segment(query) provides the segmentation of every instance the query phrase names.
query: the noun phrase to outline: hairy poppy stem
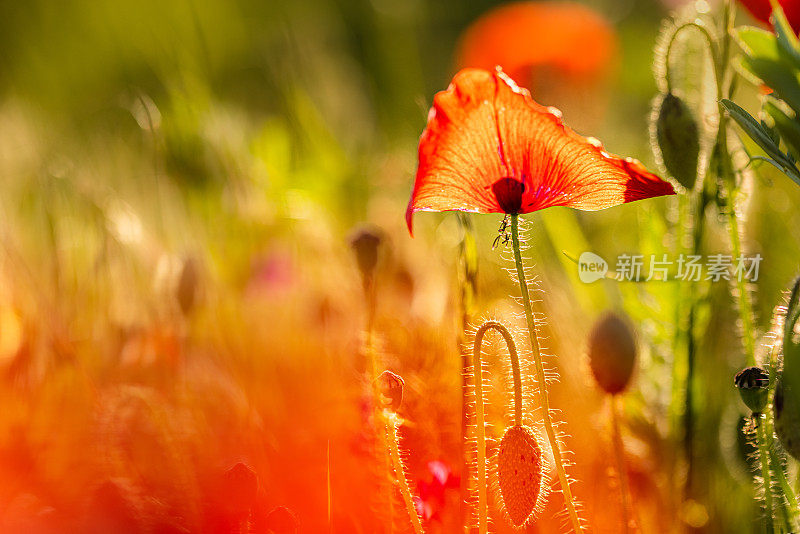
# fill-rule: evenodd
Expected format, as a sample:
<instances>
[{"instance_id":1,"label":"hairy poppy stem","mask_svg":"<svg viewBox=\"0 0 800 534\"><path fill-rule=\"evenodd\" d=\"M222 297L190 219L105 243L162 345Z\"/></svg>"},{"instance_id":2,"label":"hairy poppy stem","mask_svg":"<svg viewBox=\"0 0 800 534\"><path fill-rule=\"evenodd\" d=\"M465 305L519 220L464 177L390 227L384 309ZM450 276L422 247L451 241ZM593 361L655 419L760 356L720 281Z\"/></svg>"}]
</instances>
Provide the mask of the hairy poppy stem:
<instances>
[{"instance_id":1,"label":"hairy poppy stem","mask_svg":"<svg viewBox=\"0 0 800 534\"><path fill-rule=\"evenodd\" d=\"M469 355L467 351L462 350L464 335L468 327L477 291L477 271L478 267L474 228L471 220L467 214L458 212L458 219L462 232L462 238L459 248L460 322L456 345L461 355L462 387L461 410L461 433L460 446L461 474L468 473L469 469L466 451L469 424L468 395L468 378ZM460 513L462 526L467 523L468 513L469 476L460 476Z\"/></svg>"},{"instance_id":2,"label":"hairy poppy stem","mask_svg":"<svg viewBox=\"0 0 800 534\"><path fill-rule=\"evenodd\" d=\"M516 269L525 311L530 343L534 360L539 386L539 396L542 409L545 428L553 454L562 492L574 533L583 532L577 512L566 472L563 463L561 450L550 415L550 408L545 373L540 352L535 321L533 315L531 301L522 259L519 236L519 222L517 214L510 214L511 232Z\"/></svg>"},{"instance_id":3,"label":"hairy poppy stem","mask_svg":"<svg viewBox=\"0 0 800 534\"><path fill-rule=\"evenodd\" d=\"M423 534L424 532L422 525L405 472L405 470L399 447L397 429L399 425L399 419L397 415L389 410L384 410L384 418L386 422L386 428L389 434L388 439L391 460L400 491L415 534Z\"/></svg>"},{"instance_id":4,"label":"hairy poppy stem","mask_svg":"<svg viewBox=\"0 0 800 534\"><path fill-rule=\"evenodd\" d=\"M761 464L761 472L763 480L764 490L765 521L767 532L774 532L774 526L772 496L771 481L768 452L765 445L766 440L765 425L761 421L756 428L757 432L758 446Z\"/></svg>"},{"instance_id":5,"label":"hairy poppy stem","mask_svg":"<svg viewBox=\"0 0 800 534\"><path fill-rule=\"evenodd\" d=\"M522 426L522 398L521 377L518 354L514 340L507 328L501 323L497 321L485 321L476 332L473 347L473 358L476 402L475 402L477 446L478 525L480 534L486 534L488 530L488 499L487 495L488 481L486 471L486 451L485 418L483 395L482 365L481 350L484 336L489 329L496 329L502 336L507 346L511 362L514 381L514 421L516 426Z\"/></svg>"}]
</instances>

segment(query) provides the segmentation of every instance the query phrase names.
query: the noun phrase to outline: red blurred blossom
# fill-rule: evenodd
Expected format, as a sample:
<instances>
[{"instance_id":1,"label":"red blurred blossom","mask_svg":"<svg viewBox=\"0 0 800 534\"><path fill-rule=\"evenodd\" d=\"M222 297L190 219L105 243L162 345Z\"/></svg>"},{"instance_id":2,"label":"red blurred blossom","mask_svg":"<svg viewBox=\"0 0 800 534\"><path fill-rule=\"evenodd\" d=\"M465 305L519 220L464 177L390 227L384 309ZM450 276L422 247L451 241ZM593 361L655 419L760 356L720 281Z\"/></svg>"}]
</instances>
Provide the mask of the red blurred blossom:
<instances>
[{"instance_id":1,"label":"red blurred blossom","mask_svg":"<svg viewBox=\"0 0 800 534\"><path fill-rule=\"evenodd\" d=\"M429 480L422 480L418 481L419 497L416 504L419 511L424 519L429 520L436 520L440 518L447 503L447 497L448 491L458 492L460 485L460 480L458 476L453 474L450 468L446 463L437 460L429 462L427 465L430 476Z\"/></svg>"},{"instance_id":2,"label":"red blurred blossom","mask_svg":"<svg viewBox=\"0 0 800 534\"><path fill-rule=\"evenodd\" d=\"M535 82L537 68L545 67L575 78L590 79L603 77L609 70L616 56L617 44L613 29L598 13L583 5L567 2L518 2L505 5L490 11L475 22L466 30L460 44L458 58L458 66L490 69L499 66L522 85L530 87Z\"/></svg>"},{"instance_id":3,"label":"red blurred blossom","mask_svg":"<svg viewBox=\"0 0 800 534\"><path fill-rule=\"evenodd\" d=\"M741 0L741 4L746 7L751 14L757 19L767 24L770 24L770 16L772 12L772 7L769 0ZM796 32L800 27L800 0L779 0L778 2L783 9L790 25Z\"/></svg>"},{"instance_id":4,"label":"red blurred blossom","mask_svg":"<svg viewBox=\"0 0 800 534\"><path fill-rule=\"evenodd\" d=\"M448 89L435 95L427 126L420 139L418 168L414 188L406 213L407 224L411 233L413 214L418 211L461 211L479 213L528 213L553 206L564 206L584 210L598 210L633 201L675 193L671 185L645 169L637 160L609 155L596 139L582 137L564 125L557 109L544 107L534 102L527 90L521 89L501 71L492 72L478 69L464 69L455 76Z\"/></svg>"}]
</instances>

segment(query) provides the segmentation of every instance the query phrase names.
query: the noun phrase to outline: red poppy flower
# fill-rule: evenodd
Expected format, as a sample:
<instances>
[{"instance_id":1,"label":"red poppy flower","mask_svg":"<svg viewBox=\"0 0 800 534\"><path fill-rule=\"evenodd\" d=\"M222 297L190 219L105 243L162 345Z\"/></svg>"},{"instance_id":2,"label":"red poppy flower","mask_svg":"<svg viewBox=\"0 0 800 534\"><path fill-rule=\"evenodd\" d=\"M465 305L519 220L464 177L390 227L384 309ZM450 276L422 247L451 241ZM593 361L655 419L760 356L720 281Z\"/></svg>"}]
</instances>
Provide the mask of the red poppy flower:
<instances>
[{"instance_id":1,"label":"red poppy flower","mask_svg":"<svg viewBox=\"0 0 800 534\"><path fill-rule=\"evenodd\" d=\"M419 163L413 192L405 215L411 233L413 214L418 211L462 211L480 213L527 213L553 206L563 206L586 210L598 210L637 200L675 193L671 185L645 169L637 160L609 155L596 139L582 137L564 125L557 109L544 107L534 102L527 90L521 89L501 71L492 72L476 69L465 69L458 73L447 90L437 94L419 145Z\"/></svg>"},{"instance_id":2,"label":"red poppy flower","mask_svg":"<svg viewBox=\"0 0 800 534\"><path fill-rule=\"evenodd\" d=\"M741 4L746 7L755 18L767 24L770 24L770 16L772 12L772 8L769 0L741 0ZM796 0L779 0L778 2L783 9L790 25L796 32L800 27L800 1Z\"/></svg>"},{"instance_id":3,"label":"red poppy flower","mask_svg":"<svg viewBox=\"0 0 800 534\"><path fill-rule=\"evenodd\" d=\"M568 77L585 80L601 78L608 73L616 55L617 44L613 29L598 13L583 5L567 2L518 2L505 5L492 10L478 19L466 30L459 46L458 61L459 66L489 69L499 66L513 79L527 87L532 87L536 81L538 68L554 70Z\"/></svg>"}]
</instances>

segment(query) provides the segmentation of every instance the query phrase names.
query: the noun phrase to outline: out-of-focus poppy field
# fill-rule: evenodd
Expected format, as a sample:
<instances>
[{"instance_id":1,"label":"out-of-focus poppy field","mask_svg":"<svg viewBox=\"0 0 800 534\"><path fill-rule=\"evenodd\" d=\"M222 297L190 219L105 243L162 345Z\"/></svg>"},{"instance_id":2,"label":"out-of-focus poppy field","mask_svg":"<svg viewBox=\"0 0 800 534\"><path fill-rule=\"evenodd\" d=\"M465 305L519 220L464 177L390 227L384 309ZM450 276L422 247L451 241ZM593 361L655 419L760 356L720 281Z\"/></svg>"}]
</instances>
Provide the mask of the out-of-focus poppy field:
<instances>
[{"instance_id":1,"label":"out-of-focus poppy field","mask_svg":"<svg viewBox=\"0 0 800 534\"><path fill-rule=\"evenodd\" d=\"M33 1L0 3L0 533L381 533L771 533L800 531L800 339L800 170L800 4L792 0L569 0L501 2L424 0Z\"/></svg>"}]
</instances>

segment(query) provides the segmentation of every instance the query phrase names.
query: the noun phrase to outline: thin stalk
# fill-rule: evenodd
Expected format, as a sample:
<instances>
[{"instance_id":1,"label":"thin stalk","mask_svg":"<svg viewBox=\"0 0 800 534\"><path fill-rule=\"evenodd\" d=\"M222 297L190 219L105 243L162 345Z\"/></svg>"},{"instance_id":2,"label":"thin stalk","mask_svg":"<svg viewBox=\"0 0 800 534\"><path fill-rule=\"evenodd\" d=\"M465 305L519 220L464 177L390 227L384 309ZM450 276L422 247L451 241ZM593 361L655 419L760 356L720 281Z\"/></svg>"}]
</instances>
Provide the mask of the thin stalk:
<instances>
[{"instance_id":1,"label":"thin stalk","mask_svg":"<svg viewBox=\"0 0 800 534\"><path fill-rule=\"evenodd\" d=\"M473 351L473 356L475 391L476 442L477 480L478 502L478 522L479 534L488 534L488 508L487 489L488 481L486 473L486 450L485 419L483 397L482 363L480 355L480 348L483 335L486 330L479 329L476 335Z\"/></svg>"},{"instance_id":2,"label":"thin stalk","mask_svg":"<svg viewBox=\"0 0 800 534\"><path fill-rule=\"evenodd\" d=\"M680 283L675 286L676 295L675 318L676 329L674 341L675 350L673 357L671 373L670 424L670 435L673 445L670 451L671 456L670 463L676 465L680 457L682 432L681 427L685 419L684 389L686 384L684 379L687 375L686 361L681 357L688 347L688 319L687 308L691 308L693 304L692 293L688 287L689 283ZM677 247L677 253L681 256L694 253L687 243L693 234L690 230L692 226L692 202L697 192L678 196ZM680 491L671 491L670 498L674 500L673 505L677 507L680 497ZM670 483L677 489L677 477L672 477Z\"/></svg>"},{"instance_id":3,"label":"thin stalk","mask_svg":"<svg viewBox=\"0 0 800 534\"><path fill-rule=\"evenodd\" d=\"M774 449L770 445L769 449L771 466L771 471L775 475L776 481L782 492L785 500L781 502L782 516L787 532L791 532L795 522L797 506L795 493L788 480L783 468L783 462ZM765 433L770 433L769 429L765 429Z\"/></svg>"},{"instance_id":4,"label":"thin stalk","mask_svg":"<svg viewBox=\"0 0 800 534\"><path fill-rule=\"evenodd\" d=\"M740 226L735 207L735 198L736 191L735 178L727 145L727 120L724 114L720 118L720 127L717 144L721 182L720 186L726 188L727 198L726 216L733 260L737 260L742 254L740 231ZM745 278L741 274L736 276L737 300L737 309L742 329L742 340L745 352L746 366L756 366L755 353L755 334L752 313L752 303Z\"/></svg>"},{"instance_id":5,"label":"thin stalk","mask_svg":"<svg viewBox=\"0 0 800 534\"><path fill-rule=\"evenodd\" d=\"M483 396L482 366L481 349L484 336L489 329L496 329L502 336L506 344L512 364L512 369L514 380L514 392L515 396L514 407L514 417L515 425L522 426L522 401L521 376L517 349L513 338L507 329L502 323L495 321L486 321L480 326L475 335L473 346L473 359L475 383L475 401L477 446L478 525L480 534L486 534L488 530L488 499L487 495L488 481L486 470L486 452L485 419Z\"/></svg>"},{"instance_id":6,"label":"thin stalk","mask_svg":"<svg viewBox=\"0 0 800 534\"><path fill-rule=\"evenodd\" d=\"M391 424L378 407L380 403L380 394L378 390L378 360L374 345L374 324L376 308L376 290L373 275L363 277L363 288L367 302L367 315L364 348L368 360L367 365L371 386L374 415L375 421L383 427L382 439L386 440L388 435L394 432L389 428ZM384 453L389 448L389 458L384 454L381 460L381 469L386 469L390 481L392 477L393 463L391 447L397 445L395 439L383 444ZM389 533L393 533L394 513L394 500L393 489L391 484L388 488L387 500L389 519Z\"/></svg>"},{"instance_id":7,"label":"thin stalk","mask_svg":"<svg viewBox=\"0 0 800 534\"><path fill-rule=\"evenodd\" d=\"M475 234L471 219L466 213L457 212L458 220L462 230L463 236L459 247L460 323L456 341L458 350L461 355L462 388L461 411L461 432L460 447L461 473L468 473L469 468L467 459L466 448L469 423L468 402L468 376L469 356L467 351L462 350L465 332L469 325L471 311L477 289L477 261L475 251ZM469 476L462 476L460 482L460 510L461 524L467 529L469 482Z\"/></svg>"},{"instance_id":8,"label":"thin stalk","mask_svg":"<svg viewBox=\"0 0 800 534\"><path fill-rule=\"evenodd\" d=\"M684 385L683 443L687 469L684 491L684 499L692 498L694 474L694 392L695 375L696 367L695 363L698 346L697 336L695 331L696 327L697 310L699 299L693 290L690 295L689 311L686 330L686 371ZM691 195L695 203L694 216L694 226L692 232L692 253L696 254L701 250L705 227L705 212L709 199L703 186Z\"/></svg>"},{"instance_id":9,"label":"thin stalk","mask_svg":"<svg viewBox=\"0 0 800 534\"><path fill-rule=\"evenodd\" d=\"M326 471L327 499L327 511L328 529L329 533L333 533L332 518L332 496L331 473L330 448L330 439L327 443L326 459L327 467Z\"/></svg>"},{"instance_id":10,"label":"thin stalk","mask_svg":"<svg viewBox=\"0 0 800 534\"><path fill-rule=\"evenodd\" d=\"M612 395L610 400L612 428L612 439L619 480L624 522L624 527L623 532L627 534L631 529L636 523L631 503L632 501L628 482L624 446L621 436L619 420L620 418L620 403L621 399L616 395Z\"/></svg>"},{"instance_id":11,"label":"thin stalk","mask_svg":"<svg viewBox=\"0 0 800 534\"><path fill-rule=\"evenodd\" d=\"M771 466L771 471L776 478L785 498L785 502L781 502L786 531L791 532L794 528L797 519L798 507L796 494L789 481L784 469L784 457L773 447L774 439L774 416L772 410L774 394L777 380L776 374L777 364L777 344L773 344L769 352L769 390L767 408L764 415L764 432L767 438L766 447L770 454Z\"/></svg>"},{"instance_id":12,"label":"thin stalk","mask_svg":"<svg viewBox=\"0 0 800 534\"><path fill-rule=\"evenodd\" d=\"M727 203L726 214L733 258L740 258L741 251L740 227L735 208L736 181L728 145L727 131L728 121L727 114L720 112L719 123L715 149L718 162L718 173L720 180L720 186L727 195ZM756 364L755 353L755 331L752 315L752 302L743 276L737 276L737 309L742 329L743 346L747 365L752 366ZM768 532L772 532L774 527L771 480L769 437L772 433L768 415L762 424L758 424L757 437L762 476L764 480L764 501ZM725 82L730 63L731 39L734 12L731 0L725 0L723 14L723 32L720 57L716 64L717 99L721 100L725 94ZM732 83L728 87L729 98L732 91Z\"/></svg>"},{"instance_id":13,"label":"thin stalk","mask_svg":"<svg viewBox=\"0 0 800 534\"><path fill-rule=\"evenodd\" d=\"M373 278L365 278L363 282L365 295L367 300L367 316L366 331L365 348L367 353L370 378L374 389L378 376L378 366L377 357L375 353L373 339L373 334L376 304L376 292ZM379 398L376 391L374 398Z\"/></svg>"},{"instance_id":14,"label":"thin stalk","mask_svg":"<svg viewBox=\"0 0 800 534\"><path fill-rule=\"evenodd\" d=\"M687 467L683 498L690 498L693 490L694 468L694 397L695 363L698 343L695 331L698 300L693 294L689 296L689 310L684 334L686 338L686 365L684 381L683 448ZM707 45L716 82L717 100L722 99L722 87L730 47L727 38L728 23L730 19L729 10L730 6L726 5L724 29L726 33L719 45L707 27L695 21L688 22L676 27L672 32L665 51L665 68L664 75L668 93L673 91L672 71L670 58L673 46L681 32L689 28L699 31ZM696 254L701 246L704 229L705 209L708 203L708 197L705 190L705 182L691 194L695 204L694 227L692 234L692 253ZM681 390L674 381L673 392L677 393ZM673 380L677 380L679 376L673 371ZM679 248L683 253L683 248L680 244ZM705 173L706 180L709 173Z\"/></svg>"},{"instance_id":15,"label":"thin stalk","mask_svg":"<svg viewBox=\"0 0 800 534\"><path fill-rule=\"evenodd\" d=\"M566 472L564 466L560 447L550 415L550 408L545 374L539 347L535 321L533 316L532 307L521 254L519 235L519 223L517 214L511 214L511 233L516 269L525 312L530 344L532 350L539 387L539 398L543 413L544 425L553 454L561 488L572 527L575 533L583 532L577 512Z\"/></svg>"},{"instance_id":16,"label":"thin stalk","mask_svg":"<svg viewBox=\"0 0 800 534\"><path fill-rule=\"evenodd\" d=\"M758 446L761 465L761 472L763 480L764 488L765 523L767 532L771 533L774 532L773 506L772 502L771 479L769 465L769 454L766 445L765 425L758 423L757 430Z\"/></svg>"},{"instance_id":17,"label":"thin stalk","mask_svg":"<svg viewBox=\"0 0 800 534\"><path fill-rule=\"evenodd\" d=\"M423 534L424 532L421 521L416 508L410 487L407 480L403 463L399 448L397 431L398 421L398 416L394 413L387 410L384 414L387 430L389 433L389 440L390 455L395 474L395 479L397 480L401 494L415 534Z\"/></svg>"}]
</instances>

